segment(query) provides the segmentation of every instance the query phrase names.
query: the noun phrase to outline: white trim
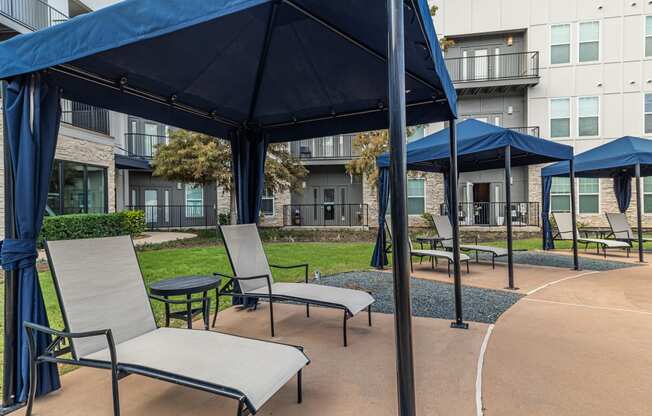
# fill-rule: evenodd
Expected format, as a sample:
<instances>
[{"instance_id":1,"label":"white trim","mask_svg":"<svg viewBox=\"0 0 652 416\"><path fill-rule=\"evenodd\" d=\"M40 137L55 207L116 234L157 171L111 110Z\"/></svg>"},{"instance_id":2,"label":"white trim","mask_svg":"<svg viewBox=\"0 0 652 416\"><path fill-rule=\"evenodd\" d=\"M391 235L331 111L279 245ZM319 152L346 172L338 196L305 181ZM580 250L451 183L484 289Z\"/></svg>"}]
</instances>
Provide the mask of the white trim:
<instances>
[{"instance_id":1,"label":"white trim","mask_svg":"<svg viewBox=\"0 0 652 416\"><path fill-rule=\"evenodd\" d=\"M572 23L569 22L565 23L557 23L549 25L548 34L548 42L549 46L548 51L548 63L550 67L556 67L572 65L573 59L573 54ZM552 63L552 50L553 46L562 46L567 44L569 48L569 58L568 62L558 63ZM552 33L553 27L559 27L561 26L568 26L569 32L569 38L568 43L553 43L552 38Z\"/></svg>"},{"instance_id":2,"label":"white trim","mask_svg":"<svg viewBox=\"0 0 652 416\"><path fill-rule=\"evenodd\" d=\"M652 315L652 312L640 310L607 307L582 304L563 302L549 300L539 299L532 299L527 297L522 300L526 301L538 303L545 303L559 305L576 307L617 312L624 312L640 314L645 315Z\"/></svg>"},{"instance_id":3,"label":"white trim","mask_svg":"<svg viewBox=\"0 0 652 416\"><path fill-rule=\"evenodd\" d=\"M580 274L571 276L547 283L532 290L526 293L528 296L548 287L565 281L570 280L576 279L585 276L600 273L599 271L592 271L590 272L582 273Z\"/></svg>"},{"instance_id":4,"label":"white trim","mask_svg":"<svg viewBox=\"0 0 652 416\"><path fill-rule=\"evenodd\" d=\"M599 138L602 130L601 125L602 120L601 113L601 109L602 101L600 95L590 95L586 96L576 96L576 103L576 137L579 139L595 139ZM581 99L586 99L588 98L596 98L598 101L598 110L597 114L598 122L598 130L597 135L587 136L580 136L580 105L579 103Z\"/></svg>"},{"instance_id":5,"label":"white trim","mask_svg":"<svg viewBox=\"0 0 652 416\"><path fill-rule=\"evenodd\" d=\"M576 194L577 202L577 213L583 215L601 215L601 208L602 198L601 193L602 189L601 182L600 178L576 178L576 182L577 196ZM597 193L598 199L598 208L597 212L582 212L580 205L580 195L596 196L596 193L586 193L582 194L580 191L580 187L579 185L581 179L598 179L598 189Z\"/></svg>"},{"instance_id":6,"label":"white trim","mask_svg":"<svg viewBox=\"0 0 652 416\"><path fill-rule=\"evenodd\" d=\"M271 192L271 198L270 197L266 197L265 194L266 191L264 190L262 195L261 198L261 213L266 216L270 217L274 217L276 215L275 204L275 192ZM269 200L270 198L272 201L272 213L266 212L262 209L262 200L264 199Z\"/></svg>"},{"instance_id":7,"label":"white trim","mask_svg":"<svg viewBox=\"0 0 652 416\"><path fill-rule=\"evenodd\" d=\"M577 24L577 59L576 61L577 65L582 65L600 63L602 56L602 29L601 20L591 19L590 20L580 21ZM589 23L598 23L598 36L597 40L598 44L598 56L597 60L588 61L580 62L580 48L582 43L590 43L597 42L594 40L581 42L581 25Z\"/></svg>"},{"instance_id":8,"label":"white trim","mask_svg":"<svg viewBox=\"0 0 652 416\"><path fill-rule=\"evenodd\" d=\"M199 184L191 183L185 183L184 186L185 218L203 218L205 214L204 211L204 189L203 185ZM200 215L194 215L193 213L194 209L188 209L194 205L188 204L188 191L189 187L192 188L201 188L201 198L200 203L198 206L200 209Z\"/></svg>"},{"instance_id":9,"label":"white trim","mask_svg":"<svg viewBox=\"0 0 652 416\"><path fill-rule=\"evenodd\" d=\"M476 380L476 387L475 385L476 393L475 397L476 405L476 416L484 416L484 410L482 398L482 375L485 355L489 340L495 325L491 323L488 327L482 343L477 363Z\"/></svg>"}]
</instances>

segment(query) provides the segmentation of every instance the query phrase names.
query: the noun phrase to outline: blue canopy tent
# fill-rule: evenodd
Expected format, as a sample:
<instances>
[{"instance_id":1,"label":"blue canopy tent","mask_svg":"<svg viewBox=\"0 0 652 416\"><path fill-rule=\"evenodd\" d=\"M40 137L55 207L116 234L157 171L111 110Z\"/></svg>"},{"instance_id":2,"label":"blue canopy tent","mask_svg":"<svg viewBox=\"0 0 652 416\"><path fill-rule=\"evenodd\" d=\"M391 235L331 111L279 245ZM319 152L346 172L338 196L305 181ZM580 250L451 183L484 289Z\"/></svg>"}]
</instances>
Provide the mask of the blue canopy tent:
<instances>
[{"instance_id":1,"label":"blue canopy tent","mask_svg":"<svg viewBox=\"0 0 652 416\"><path fill-rule=\"evenodd\" d=\"M505 184L511 184L511 167L545 163L555 161L573 161L573 151L571 147L472 119L468 119L457 124L458 166L459 172L468 172L501 168L505 168ZM452 175L449 160L449 148L446 141L450 134L449 127L438 132L408 144L407 149L407 165L409 170L444 173L445 183L449 188L457 182L457 175ZM514 288L512 235L512 215L505 215L507 228L509 288ZM381 185L384 177L383 173L388 167L391 161L386 153L377 158L377 164L381 171ZM383 192L381 187L379 212L384 212L389 192ZM511 207L511 186L505 186L506 206ZM457 202L453 200L453 192L448 192L447 206L457 206ZM381 257L374 257L372 264L377 267L383 265ZM454 210L448 209L452 221L457 217ZM382 229L385 217L379 216L379 225ZM578 267L577 251L575 254L575 267ZM377 245L375 253L380 251ZM461 283L456 279L456 286Z\"/></svg>"},{"instance_id":2,"label":"blue canopy tent","mask_svg":"<svg viewBox=\"0 0 652 416\"><path fill-rule=\"evenodd\" d=\"M21 337L23 321L48 324L34 276L35 241L40 229L38 206L48 196L41 179L30 184L27 201L16 197L24 172L47 172L52 156L48 151L56 142L56 133L51 127L36 135L25 120L49 126L51 121L58 126L58 101L61 97L228 139L232 145L238 217L240 223L257 222L263 185L265 152L269 143L389 127L392 144L392 171L395 254L394 263L399 409L401 415L415 414L411 336L405 183L405 126L456 119L456 96L444 62L426 0L388 0L384 3L359 0L169 0L128 0L41 31L16 37L0 44L0 75L17 94L3 94L7 118L4 139L9 144L30 140L36 144L30 149L21 145L19 158L17 147L6 145L8 184L6 194L8 233L2 253L3 264L11 270L6 277L5 356L3 403L7 407L25 400L27 393L26 345ZM50 374L50 385L39 379L39 394L57 388L56 371L42 367L39 374ZM44 90L57 100L24 100ZM16 283L28 279L35 290L20 291ZM25 219L17 215L30 207L34 205L34 217ZM28 221L34 232L23 234L22 220ZM42 352L49 340L39 339L37 349ZM17 129L7 128L16 120Z\"/></svg>"},{"instance_id":3,"label":"blue canopy tent","mask_svg":"<svg viewBox=\"0 0 652 416\"><path fill-rule=\"evenodd\" d=\"M636 178L638 244L639 248L639 260L643 263L644 257L642 227L642 203L641 176L652 176L652 140L627 136L612 141L577 155L574 162L575 176L591 178L613 178L615 195L621 212L625 213L630 204L631 196L631 184L632 178ZM543 197L549 207L552 177L569 177L569 166L567 162L560 162L543 168L541 173L544 185L543 190ZM545 224L548 228L544 230L543 239L544 248L548 249L554 247L550 222L546 220ZM548 211L543 214L548 217Z\"/></svg>"}]
</instances>

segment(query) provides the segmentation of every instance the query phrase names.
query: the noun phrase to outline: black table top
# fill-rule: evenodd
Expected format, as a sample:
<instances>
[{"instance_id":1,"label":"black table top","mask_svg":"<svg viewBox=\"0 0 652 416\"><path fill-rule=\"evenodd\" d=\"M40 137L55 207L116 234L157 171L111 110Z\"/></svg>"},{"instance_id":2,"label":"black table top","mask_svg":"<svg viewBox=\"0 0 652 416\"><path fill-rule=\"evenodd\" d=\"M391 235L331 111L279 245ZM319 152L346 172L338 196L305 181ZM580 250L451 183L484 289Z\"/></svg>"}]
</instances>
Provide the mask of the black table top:
<instances>
[{"instance_id":1,"label":"black table top","mask_svg":"<svg viewBox=\"0 0 652 416\"><path fill-rule=\"evenodd\" d=\"M446 238L439 236L420 236L415 239L418 241L420 240L425 241L441 241L450 240L450 238Z\"/></svg>"},{"instance_id":2,"label":"black table top","mask_svg":"<svg viewBox=\"0 0 652 416\"><path fill-rule=\"evenodd\" d=\"M221 282L221 278L212 276L182 276L158 281L150 285L150 291L152 295L166 296L185 295L197 293L219 288Z\"/></svg>"}]
</instances>

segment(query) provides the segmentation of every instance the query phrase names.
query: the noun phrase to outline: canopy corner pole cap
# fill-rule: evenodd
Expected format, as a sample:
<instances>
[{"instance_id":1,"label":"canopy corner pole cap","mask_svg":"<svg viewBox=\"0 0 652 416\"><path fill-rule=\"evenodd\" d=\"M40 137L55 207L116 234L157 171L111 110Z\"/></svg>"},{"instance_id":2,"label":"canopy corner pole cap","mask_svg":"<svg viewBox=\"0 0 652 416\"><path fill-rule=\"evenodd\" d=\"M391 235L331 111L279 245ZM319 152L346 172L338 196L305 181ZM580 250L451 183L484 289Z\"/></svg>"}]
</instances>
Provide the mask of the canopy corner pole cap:
<instances>
[{"instance_id":1,"label":"canopy corner pole cap","mask_svg":"<svg viewBox=\"0 0 652 416\"><path fill-rule=\"evenodd\" d=\"M169 98L169 102L172 104L175 104L178 100L178 96L176 94L172 94Z\"/></svg>"},{"instance_id":2,"label":"canopy corner pole cap","mask_svg":"<svg viewBox=\"0 0 652 416\"><path fill-rule=\"evenodd\" d=\"M128 80L127 76L122 76L119 80L118 82L120 86L120 87L124 87L128 85Z\"/></svg>"}]
</instances>

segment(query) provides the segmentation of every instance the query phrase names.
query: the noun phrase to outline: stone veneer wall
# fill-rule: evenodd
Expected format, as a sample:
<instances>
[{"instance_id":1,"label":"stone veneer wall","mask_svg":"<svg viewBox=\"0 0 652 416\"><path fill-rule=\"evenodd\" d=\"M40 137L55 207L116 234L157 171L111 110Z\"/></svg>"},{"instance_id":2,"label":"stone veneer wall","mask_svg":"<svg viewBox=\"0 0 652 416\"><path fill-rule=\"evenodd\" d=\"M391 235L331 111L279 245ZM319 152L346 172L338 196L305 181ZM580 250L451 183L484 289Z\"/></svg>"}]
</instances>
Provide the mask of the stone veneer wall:
<instances>
[{"instance_id":1,"label":"stone veneer wall","mask_svg":"<svg viewBox=\"0 0 652 416\"><path fill-rule=\"evenodd\" d=\"M443 175L435 173L419 173L409 172L407 177L414 178L425 178L425 212L433 214L440 214L440 206L444 201L444 192ZM376 229L378 222L378 204L377 189L375 185L370 185L365 176L363 180L363 202L369 205L369 226ZM421 215L411 215L409 218L409 227L426 227L427 224Z\"/></svg>"},{"instance_id":2,"label":"stone veneer wall","mask_svg":"<svg viewBox=\"0 0 652 416\"><path fill-rule=\"evenodd\" d=\"M99 166L107 168L108 198L108 212L115 212L115 174L114 149L112 145L98 143L60 135L55 155L56 159L77 162Z\"/></svg>"},{"instance_id":3,"label":"stone veneer wall","mask_svg":"<svg viewBox=\"0 0 652 416\"><path fill-rule=\"evenodd\" d=\"M291 192L283 192L281 193L276 193L274 201L274 216L265 216L261 218L260 225L262 227L283 227L283 210L285 205L289 205L291 202ZM230 207L230 192L226 191L222 187L218 187L217 192L218 213L225 213L229 211Z\"/></svg>"},{"instance_id":4,"label":"stone veneer wall","mask_svg":"<svg viewBox=\"0 0 652 416\"><path fill-rule=\"evenodd\" d=\"M608 178L600 178L600 213L596 214L577 214L578 222L582 225L604 227L610 226L604 213L619 212L618 206L613 188L613 181ZM540 176L541 168L546 165L529 166L529 197L531 202L541 202L542 197L541 192L541 178ZM637 222L636 213L637 206L636 199L635 178L632 181L632 198L627 214L630 225L635 229ZM652 214L643 214L643 227L652 227Z\"/></svg>"}]
</instances>

